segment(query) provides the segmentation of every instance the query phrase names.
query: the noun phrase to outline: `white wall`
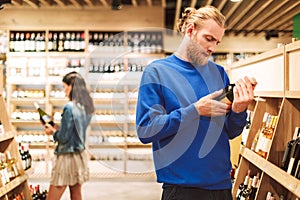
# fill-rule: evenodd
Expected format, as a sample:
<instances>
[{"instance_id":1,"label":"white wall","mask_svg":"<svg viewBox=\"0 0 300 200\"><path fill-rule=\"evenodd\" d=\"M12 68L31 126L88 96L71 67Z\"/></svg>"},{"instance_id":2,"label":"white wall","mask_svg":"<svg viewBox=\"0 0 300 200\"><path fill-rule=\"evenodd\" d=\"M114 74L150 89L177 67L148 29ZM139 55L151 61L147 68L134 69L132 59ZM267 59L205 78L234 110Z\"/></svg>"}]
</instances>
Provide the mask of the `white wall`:
<instances>
[{"instance_id":1,"label":"white wall","mask_svg":"<svg viewBox=\"0 0 300 200\"><path fill-rule=\"evenodd\" d=\"M278 38L271 38L270 40L266 40L264 35L262 34L258 36L224 36L223 40L222 41L217 48L218 53L219 52L263 52L276 48L278 43L281 43L286 44L291 43L291 36L288 35L282 36ZM180 43L181 39L180 37L174 34L173 36L169 35L168 34L165 38L165 50L172 52L175 51Z\"/></svg>"}]
</instances>

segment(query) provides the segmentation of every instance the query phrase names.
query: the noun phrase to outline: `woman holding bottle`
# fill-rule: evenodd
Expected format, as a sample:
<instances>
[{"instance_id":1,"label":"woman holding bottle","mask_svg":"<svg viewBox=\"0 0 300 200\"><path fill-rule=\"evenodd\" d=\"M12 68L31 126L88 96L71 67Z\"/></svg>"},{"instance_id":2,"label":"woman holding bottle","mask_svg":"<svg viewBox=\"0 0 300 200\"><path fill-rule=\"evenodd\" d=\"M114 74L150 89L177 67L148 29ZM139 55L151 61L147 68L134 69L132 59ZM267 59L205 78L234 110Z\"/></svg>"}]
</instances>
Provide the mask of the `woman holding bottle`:
<instances>
[{"instance_id":1,"label":"woman holding bottle","mask_svg":"<svg viewBox=\"0 0 300 200\"><path fill-rule=\"evenodd\" d=\"M49 191L47 197L48 200L59 200L63 194L67 186L69 186L71 198L73 200L81 200L82 198L81 188L83 183L89 179L89 174L87 154L85 150L86 130L91 120L93 112L95 110L93 102L86 87L86 83L79 73L75 72L70 72L63 77L62 82L65 94L69 98L69 102L64 107L60 126L47 124L45 126L45 132L49 135L53 135L53 139L57 144L55 151L55 157L52 170Z\"/></svg>"}]
</instances>

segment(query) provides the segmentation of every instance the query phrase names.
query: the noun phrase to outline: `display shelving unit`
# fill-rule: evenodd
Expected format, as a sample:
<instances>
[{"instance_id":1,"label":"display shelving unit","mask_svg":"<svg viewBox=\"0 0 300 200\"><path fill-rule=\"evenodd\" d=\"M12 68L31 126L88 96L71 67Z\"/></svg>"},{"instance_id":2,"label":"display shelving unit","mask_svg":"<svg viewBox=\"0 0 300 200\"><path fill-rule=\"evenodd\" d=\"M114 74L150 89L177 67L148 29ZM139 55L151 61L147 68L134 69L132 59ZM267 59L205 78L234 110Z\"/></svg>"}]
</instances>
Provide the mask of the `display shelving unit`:
<instances>
[{"instance_id":1,"label":"display shelving unit","mask_svg":"<svg viewBox=\"0 0 300 200\"><path fill-rule=\"evenodd\" d=\"M300 83L296 72L299 72L300 52L300 42L296 42L263 53L232 65L230 70L231 74L231 78L233 81L246 75L256 77L258 84L255 90L256 101L250 109L254 112L254 114L247 141L245 145L241 147L240 156L241 156L233 190L234 197L236 194L239 184L243 182L248 170L251 170L250 177L260 173L260 181L256 195L256 199L265 199L268 191L272 193L276 200L282 195L287 199L293 199L300 198L300 180L281 169L281 163L287 143L292 139L295 128L300 126L299 118L300 116L300 100L299 95L300 89L299 87ZM263 116L265 112L278 116L278 120L274 130L274 134L272 138L272 142L266 158L260 156L250 149L257 131L262 125Z\"/></svg>"},{"instance_id":2,"label":"display shelving unit","mask_svg":"<svg viewBox=\"0 0 300 200\"><path fill-rule=\"evenodd\" d=\"M32 199L29 188L28 183L28 177L22 166L22 162L20 156L17 142L16 142L14 137L16 133L12 127L12 125L10 122L9 116L6 110L6 104L3 97L1 91L0 96L0 119L4 127L5 133L0 135L0 152L3 153L10 150L11 156L17 160L17 165L19 173L19 176L18 176L9 182L4 185L3 184L0 188L0 199L7 199L13 197L13 195L21 193L25 198L29 200ZM0 64L0 82L2 82L2 67Z\"/></svg>"},{"instance_id":3,"label":"display shelving unit","mask_svg":"<svg viewBox=\"0 0 300 200\"><path fill-rule=\"evenodd\" d=\"M104 40L96 45L91 44L95 33L100 34L113 40L112 35L118 32L90 30L45 30L45 52L7 52L7 79L6 83L7 99L7 109L10 116L18 116L10 121L21 138L29 136L26 141L38 140L30 143L31 152L35 160L42 160L46 162L34 162L33 168L41 168L42 172L35 171L37 176L49 176L51 167L50 157L53 153L54 145L50 137L45 136L43 129L38 119L34 118L35 109L32 102L38 102L47 113L54 114L54 119L58 124L63 105L68 101L63 93L62 82L62 76L70 71L77 71L84 77L93 97L96 108L96 112L89 127L87 137L87 147L92 159L101 162L105 162L111 171L116 171L121 174L139 171L131 166L142 165L143 161L151 163L151 146L142 144L138 141L135 129L135 107L137 99L137 91L143 68L150 62L165 56L162 51L163 39L163 31L146 31L124 32L116 37L119 41L117 48L111 48ZM67 51L48 51L49 33L58 33L77 32L84 33L85 50L75 52ZM162 38L155 47L145 45L142 51L139 45L139 37L143 34L149 39L152 33L157 37ZM19 118L19 113L29 112L34 117L24 120ZM114 66L114 71L105 71L101 68L106 64ZM136 154L141 149L145 149L144 157ZM25 30L9 30L13 32L32 32ZM114 165L121 162L121 167ZM94 176L104 175L100 172ZM130 43L130 38L136 39ZM26 96L30 92L30 97Z\"/></svg>"}]
</instances>

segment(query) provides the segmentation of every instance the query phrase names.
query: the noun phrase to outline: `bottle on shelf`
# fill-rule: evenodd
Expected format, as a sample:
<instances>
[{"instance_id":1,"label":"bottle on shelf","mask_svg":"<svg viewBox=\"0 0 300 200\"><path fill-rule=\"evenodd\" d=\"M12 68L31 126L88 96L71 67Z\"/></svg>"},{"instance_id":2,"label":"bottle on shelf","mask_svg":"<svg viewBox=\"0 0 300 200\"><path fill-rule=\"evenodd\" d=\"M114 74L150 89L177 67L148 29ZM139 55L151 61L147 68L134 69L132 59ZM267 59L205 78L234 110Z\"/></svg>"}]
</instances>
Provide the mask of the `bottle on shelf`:
<instances>
[{"instance_id":1,"label":"bottle on shelf","mask_svg":"<svg viewBox=\"0 0 300 200\"><path fill-rule=\"evenodd\" d=\"M2 185L4 185L8 183L9 181L10 183L10 179L7 167L7 163L5 161L5 155L2 153L0 153L0 169L1 181Z\"/></svg>"},{"instance_id":2,"label":"bottle on shelf","mask_svg":"<svg viewBox=\"0 0 300 200\"><path fill-rule=\"evenodd\" d=\"M294 132L294 136L293 136L292 140L290 140L287 144L284 154L281 165L281 169L285 170L286 172L288 169L289 163L293 153L295 149L295 146L298 140L299 140L300 134L300 127L296 127Z\"/></svg>"},{"instance_id":3,"label":"bottle on shelf","mask_svg":"<svg viewBox=\"0 0 300 200\"><path fill-rule=\"evenodd\" d=\"M35 36L36 38L35 32L32 32L30 36L30 43L29 41L30 45L29 43L30 48L29 46L30 51L34 52L35 50L36 52L36 45Z\"/></svg>"},{"instance_id":4,"label":"bottle on shelf","mask_svg":"<svg viewBox=\"0 0 300 200\"><path fill-rule=\"evenodd\" d=\"M266 158L271 147L273 135L274 135L274 130L277 123L278 116L270 116L270 123L267 129L264 129L267 131L265 131L263 136L264 138L263 146L262 146L260 154L263 158Z\"/></svg>"},{"instance_id":5,"label":"bottle on shelf","mask_svg":"<svg viewBox=\"0 0 300 200\"><path fill-rule=\"evenodd\" d=\"M47 124L51 124L49 125L53 126L55 125L53 121L50 116L51 115L48 115L45 111L40 108L38 103L34 102L34 105L37 110L39 114L41 123L44 125Z\"/></svg>"},{"instance_id":6,"label":"bottle on shelf","mask_svg":"<svg viewBox=\"0 0 300 200\"><path fill-rule=\"evenodd\" d=\"M251 190L250 194L248 198L250 199L248 200L255 200L256 194L258 188L259 178L259 172L257 175L253 177Z\"/></svg>"},{"instance_id":7,"label":"bottle on shelf","mask_svg":"<svg viewBox=\"0 0 300 200\"><path fill-rule=\"evenodd\" d=\"M51 32L49 32L48 39L48 47L47 45L48 51L53 51L53 33Z\"/></svg>"},{"instance_id":8,"label":"bottle on shelf","mask_svg":"<svg viewBox=\"0 0 300 200\"><path fill-rule=\"evenodd\" d=\"M288 173L294 176L298 173L299 169L300 157L300 138L297 138L295 142L293 144L291 148L291 151L288 164L287 173ZM298 170L297 168L298 166Z\"/></svg>"},{"instance_id":9,"label":"bottle on shelf","mask_svg":"<svg viewBox=\"0 0 300 200\"><path fill-rule=\"evenodd\" d=\"M246 124L241 134L242 135L242 139L241 144L244 145L245 145L249 134L251 123L251 110L250 112L248 109L247 114Z\"/></svg>"},{"instance_id":10,"label":"bottle on shelf","mask_svg":"<svg viewBox=\"0 0 300 200\"><path fill-rule=\"evenodd\" d=\"M58 51L58 33L54 32L53 34L52 45L52 49L49 51Z\"/></svg>"},{"instance_id":11,"label":"bottle on shelf","mask_svg":"<svg viewBox=\"0 0 300 200\"><path fill-rule=\"evenodd\" d=\"M9 48L10 53L11 52L14 52L15 50L15 33L14 32L10 32Z\"/></svg>"},{"instance_id":12,"label":"bottle on shelf","mask_svg":"<svg viewBox=\"0 0 300 200\"><path fill-rule=\"evenodd\" d=\"M249 169L245 177L244 182L241 183L238 188L236 195L236 199L239 200L240 200L241 196L243 192L248 186L248 184L250 176L250 171Z\"/></svg>"},{"instance_id":13,"label":"bottle on shelf","mask_svg":"<svg viewBox=\"0 0 300 200\"><path fill-rule=\"evenodd\" d=\"M27 169L27 164L26 157L24 151L24 147L20 141L19 146L19 152L22 163L23 169L27 170L25 169Z\"/></svg>"},{"instance_id":14,"label":"bottle on shelf","mask_svg":"<svg viewBox=\"0 0 300 200\"><path fill-rule=\"evenodd\" d=\"M18 176L19 176L20 172L19 174L19 169L18 169L16 160L13 158L12 157L10 151L7 150L5 153L6 157L6 162L8 166L9 167L7 167L10 180L12 180Z\"/></svg>"},{"instance_id":15,"label":"bottle on shelf","mask_svg":"<svg viewBox=\"0 0 300 200\"><path fill-rule=\"evenodd\" d=\"M260 154L260 152L264 142L264 138L263 135L265 130L269 125L269 121L267 121L271 118L269 118L269 114L270 113L266 112L264 114L261 128L259 130L257 138L257 143L252 146L256 145L254 150L257 154Z\"/></svg>"},{"instance_id":16,"label":"bottle on shelf","mask_svg":"<svg viewBox=\"0 0 300 200\"><path fill-rule=\"evenodd\" d=\"M252 185L253 179L251 178L250 177L248 183L247 188L244 189L243 192L242 191L239 199L242 200L248 200L252 191Z\"/></svg>"},{"instance_id":17,"label":"bottle on shelf","mask_svg":"<svg viewBox=\"0 0 300 200\"><path fill-rule=\"evenodd\" d=\"M25 35L24 50L27 52L31 51L30 46L30 34L28 31Z\"/></svg>"},{"instance_id":18,"label":"bottle on shelf","mask_svg":"<svg viewBox=\"0 0 300 200\"><path fill-rule=\"evenodd\" d=\"M252 142L250 150L251 149L253 151L255 151L257 144L260 132L261 132L261 129L259 128L255 135L255 136Z\"/></svg>"},{"instance_id":19,"label":"bottle on shelf","mask_svg":"<svg viewBox=\"0 0 300 200\"><path fill-rule=\"evenodd\" d=\"M57 50L60 52L65 51L64 43L65 39L65 36L63 32L60 32L58 38L58 45Z\"/></svg>"}]
</instances>

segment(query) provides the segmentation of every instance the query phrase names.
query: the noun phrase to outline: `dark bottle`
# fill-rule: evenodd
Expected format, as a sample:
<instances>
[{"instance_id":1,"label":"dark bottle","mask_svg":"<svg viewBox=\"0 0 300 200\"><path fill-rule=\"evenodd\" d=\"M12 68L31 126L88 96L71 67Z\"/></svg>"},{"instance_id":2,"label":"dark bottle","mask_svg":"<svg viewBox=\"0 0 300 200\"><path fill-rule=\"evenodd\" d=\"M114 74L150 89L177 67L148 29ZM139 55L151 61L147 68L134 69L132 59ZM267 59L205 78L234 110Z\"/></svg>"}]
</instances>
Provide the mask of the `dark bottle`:
<instances>
[{"instance_id":1,"label":"dark bottle","mask_svg":"<svg viewBox=\"0 0 300 200\"><path fill-rule=\"evenodd\" d=\"M54 32L53 35L52 46L52 50L50 51L58 51L58 33Z\"/></svg>"},{"instance_id":2,"label":"dark bottle","mask_svg":"<svg viewBox=\"0 0 300 200\"><path fill-rule=\"evenodd\" d=\"M54 123L51 118L50 115L49 115L43 110L39 107L38 103L34 102L34 105L38 112L40 116L40 120L43 125L48 124L52 125L53 127L54 125Z\"/></svg>"},{"instance_id":3,"label":"dark bottle","mask_svg":"<svg viewBox=\"0 0 300 200\"><path fill-rule=\"evenodd\" d=\"M240 200L241 197L243 192L248 186L248 184L250 176L250 171L249 169L245 178L244 182L241 183L238 188L236 195L236 199L239 200Z\"/></svg>"},{"instance_id":4,"label":"dark bottle","mask_svg":"<svg viewBox=\"0 0 300 200\"><path fill-rule=\"evenodd\" d=\"M244 189L240 196L240 200L248 200L252 191L252 185L253 179L251 178L249 178L249 181L246 189Z\"/></svg>"},{"instance_id":5,"label":"dark bottle","mask_svg":"<svg viewBox=\"0 0 300 200\"><path fill-rule=\"evenodd\" d=\"M248 195L249 200L255 200L256 193L258 188L259 176L259 172L257 175L253 177L251 190L249 196Z\"/></svg>"},{"instance_id":6,"label":"dark bottle","mask_svg":"<svg viewBox=\"0 0 300 200\"><path fill-rule=\"evenodd\" d=\"M286 171L287 171L289 162L290 160L291 155L291 151L292 147L296 141L297 140L292 140L290 141L289 141L286 147L282 161L282 165L281 168Z\"/></svg>"},{"instance_id":7,"label":"dark bottle","mask_svg":"<svg viewBox=\"0 0 300 200\"><path fill-rule=\"evenodd\" d=\"M230 84L226 86L223 90L223 91L221 95L215 98L215 100L220 101L225 101L227 103L232 103L234 99L233 90L233 89L235 85L236 84Z\"/></svg>"},{"instance_id":8,"label":"dark bottle","mask_svg":"<svg viewBox=\"0 0 300 200\"><path fill-rule=\"evenodd\" d=\"M10 34L9 47L10 52L14 52L15 50L15 35L12 31Z\"/></svg>"}]
</instances>

